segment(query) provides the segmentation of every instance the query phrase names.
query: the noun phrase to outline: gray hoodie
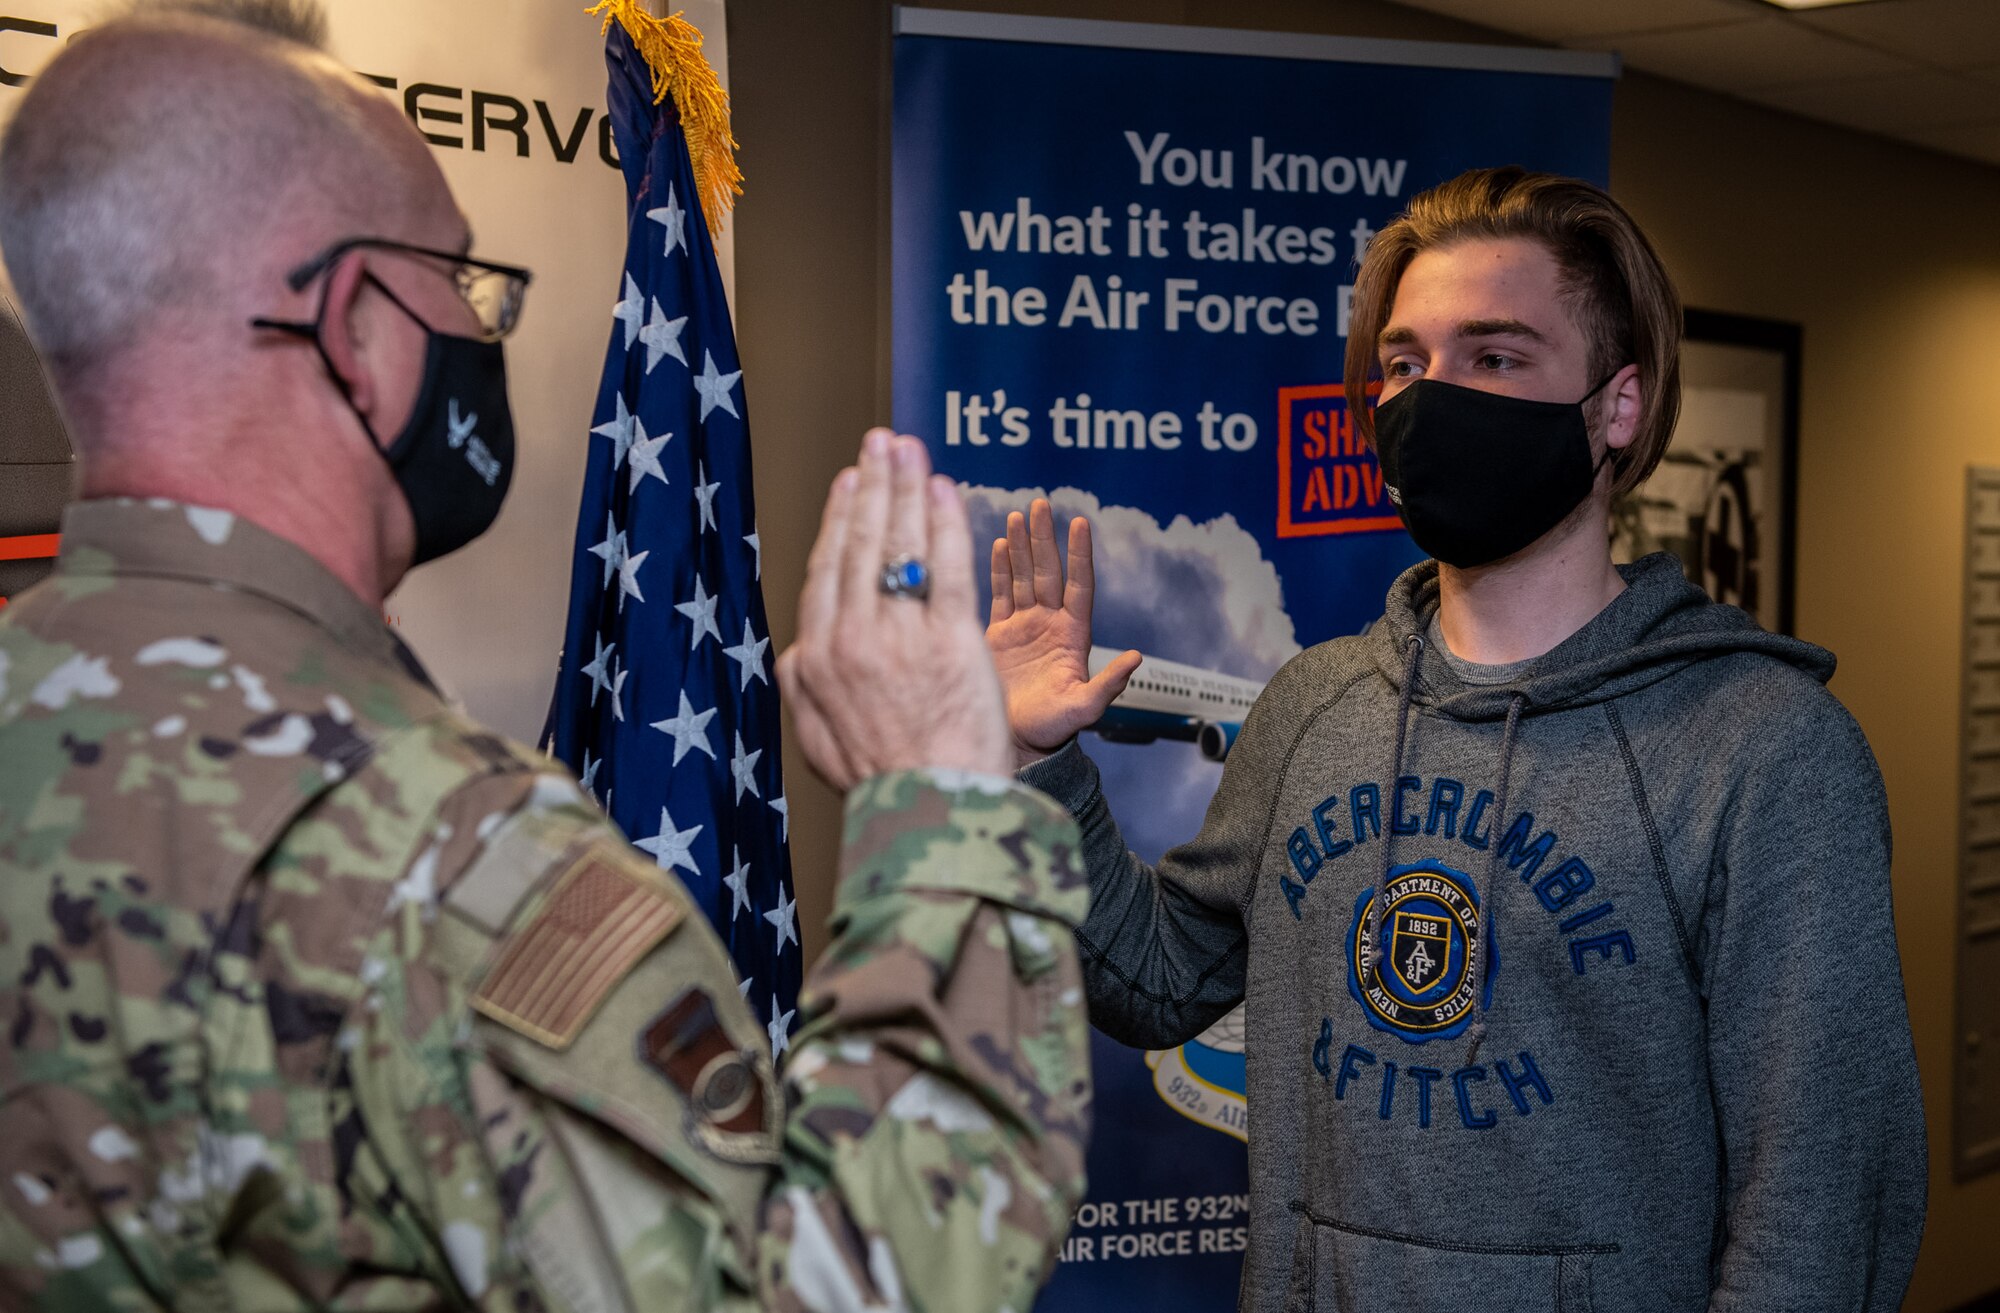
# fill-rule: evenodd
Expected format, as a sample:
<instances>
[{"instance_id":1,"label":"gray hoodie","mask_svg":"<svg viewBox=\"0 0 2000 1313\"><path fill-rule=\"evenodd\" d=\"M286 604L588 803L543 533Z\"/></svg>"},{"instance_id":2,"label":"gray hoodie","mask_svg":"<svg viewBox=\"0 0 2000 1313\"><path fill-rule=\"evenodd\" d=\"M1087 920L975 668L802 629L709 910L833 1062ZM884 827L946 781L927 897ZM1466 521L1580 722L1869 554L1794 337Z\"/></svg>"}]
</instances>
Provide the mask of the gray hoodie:
<instances>
[{"instance_id":1,"label":"gray hoodie","mask_svg":"<svg viewBox=\"0 0 2000 1313\"><path fill-rule=\"evenodd\" d=\"M1722 1310L1767 1313L1896 1308L1915 1260L1926 1198L1925 1132L1890 902L1888 819L1882 781L1861 729L1823 685L1835 665L1827 651L1769 632L1687 583L1669 556L1622 568L1629 587L1578 633L1501 686L1468 686L1425 635L1438 603L1437 567L1428 561L1399 577L1370 633L1313 647L1280 670L1246 722L1199 836L1150 868L1128 851L1099 791L1096 769L1075 744L1023 773L1080 819L1093 900L1080 940L1094 1024L1128 1045L1171 1048L1246 1000L1252 1223L1241 1308L1294 1311Z\"/></svg>"}]
</instances>

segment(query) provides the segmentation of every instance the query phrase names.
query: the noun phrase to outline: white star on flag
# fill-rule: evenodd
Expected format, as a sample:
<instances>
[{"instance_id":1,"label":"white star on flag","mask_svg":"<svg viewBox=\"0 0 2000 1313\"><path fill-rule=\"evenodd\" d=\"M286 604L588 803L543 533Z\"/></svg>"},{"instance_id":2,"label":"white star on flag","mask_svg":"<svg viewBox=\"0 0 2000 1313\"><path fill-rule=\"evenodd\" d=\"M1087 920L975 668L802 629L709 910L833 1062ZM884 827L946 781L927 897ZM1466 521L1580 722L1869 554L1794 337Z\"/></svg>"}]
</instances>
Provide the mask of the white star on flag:
<instances>
[{"instance_id":1,"label":"white star on flag","mask_svg":"<svg viewBox=\"0 0 2000 1313\"><path fill-rule=\"evenodd\" d=\"M740 731L735 734L735 751L730 764L730 768L735 790L736 800L739 804L746 790L754 797L762 797L753 774L754 767L763 754L762 749L746 752Z\"/></svg>"},{"instance_id":2,"label":"white star on flag","mask_svg":"<svg viewBox=\"0 0 2000 1313\"><path fill-rule=\"evenodd\" d=\"M584 752L583 767L579 781L584 790L595 797L595 779L602 762L602 758L593 758L587 748Z\"/></svg>"},{"instance_id":3,"label":"white star on flag","mask_svg":"<svg viewBox=\"0 0 2000 1313\"><path fill-rule=\"evenodd\" d=\"M789 897L781 890L779 908L763 914L764 919L775 927L777 939L775 951L781 954L787 941L797 944L799 941L795 926L796 900Z\"/></svg>"},{"instance_id":4,"label":"white star on flag","mask_svg":"<svg viewBox=\"0 0 2000 1313\"><path fill-rule=\"evenodd\" d=\"M653 722L650 727L674 737L674 754L672 764L677 766L690 751L700 750L714 760L716 755L706 729L707 723L719 713L715 707L696 714L684 688L679 694L679 712L674 718Z\"/></svg>"},{"instance_id":5,"label":"white star on flag","mask_svg":"<svg viewBox=\"0 0 2000 1313\"><path fill-rule=\"evenodd\" d=\"M608 587L614 573L620 569L627 553L627 542L625 533L616 529L615 518L607 511L606 537L601 542L587 549L590 554L600 557L605 562L603 586Z\"/></svg>"},{"instance_id":6,"label":"white star on flag","mask_svg":"<svg viewBox=\"0 0 2000 1313\"><path fill-rule=\"evenodd\" d=\"M670 355L685 366L689 364L680 343L681 332L688 321L686 316L670 320L666 318L658 299L654 298L651 304L651 317L638 336L647 348L646 371L648 375L664 356Z\"/></svg>"},{"instance_id":7,"label":"white star on flag","mask_svg":"<svg viewBox=\"0 0 2000 1313\"><path fill-rule=\"evenodd\" d=\"M624 283L624 297L614 305L614 319L624 325L624 347L629 350L638 335L645 312L645 299L631 272L626 272Z\"/></svg>"},{"instance_id":8,"label":"white star on flag","mask_svg":"<svg viewBox=\"0 0 2000 1313\"><path fill-rule=\"evenodd\" d=\"M772 1008L772 1019L766 1028L771 1040L774 1060L789 1049L789 1028L797 1010L792 1010L780 1012L780 1001L774 993Z\"/></svg>"},{"instance_id":9,"label":"white star on flag","mask_svg":"<svg viewBox=\"0 0 2000 1313\"><path fill-rule=\"evenodd\" d=\"M622 688L630 670L621 666L613 673L609 693L615 720L622 721L624 717L622 702Z\"/></svg>"},{"instance_id":10,"label":"white star on flag","mask_svg":"<svg viewBox=\"0 0 2000 1313\"><path fill-rule=\"evenodd\" d=\"M755 577L761 581L761 542L760 533L754 532L744 536L744 541L752 548L755 564Z\"/></svg>"},{"instance_id":11,"label":"white star on flag","mask_svg":"<svg viewBox=\"0 0 2000 1313\"><path fill-rule=\"evenodd\" d=\"M700 529L714 529L718 528L713 506L715 496L722 486L720 482L708 482L704 462L698 462L698 478L695 490L699 505Z\"/></svg>"},{"instance_id":12,"label":"white star on flag","mask_svg":"<svg viewBox=\"0 0 2000 1313\"><path fill-rule=\"evenodd\" d=\"M614 448L614 471L621 466L632 443L636 419L630 412L621 392L615 396L616 412L614 418L592 428L591 435L609 438Z\"/></svg>"},{"instance_id":13,"label":"white star on flag","mask_svg":"<svg viewBox=\"0 0 2000 1313\"><path fill-rule=\"evenodd\" d=\"M741 683L739 691L746 691L753 678L769 683L763 669L763 655L769 644L769 638L756 639L747 616L744 622L744 635L742 643L737 646L724 648L724 654L741 666Z\"/></svg>"},{"instance_id":14,"label":"white star on flag","mask_svg":"<svg viewBox=\"0 0 2000 1313\"><path fill-rule=\"evenodd\" d=\"M742 861L738 849L732 844L733 869L722 881L731 892L732 902L730 917L731 923L742 912L753 910L747 887L751 869L750 865Z\"/></svg>"},{"instance_id":15,"label":"white star on flag","mask_svg":"<svg viewBox=\"0 0 2000 1313\"><path fill-rule=\"evenodd\" d=\"M753 982L754 978L746 978L739 983L739 996L743 998L747 1001L748 994Z\"/></svg>"},{"instance_id":16,"label":"white star on flag","mask_svg":"<svg viewBox=\"0 0 2000 1313\"><path fill-rule=\"evenodd\" d=\"M636 573L650 554L649 550L636 553L623 552L618 566L619 576L618 606L622 615L624 598L628 595L641 602L645 600L637 582Z\"/></svg>"},{"instance_id":17,"label":"white star on flag","mask_svg":"<svg viewBox=\"0 0 2000 1313\"><path fill-rule=\"evenodd\" d=\"M730 393L742 375L741 370L724 374L717 370L710 351L704 349L704 372L693 377L692 382L701 399L700 418L704 423L712 411L718 407L739 418L739 414Z\"/></svg>"},{"instance_id":18,"label":"white star on flag","mask_svg":"<svg viewBox=\"0 0 2000 1313\"><path fill-rule=\"evenodd\" d=\"M636 847L654 854L658 866L662 869L682 868L698 878L701 873L691 851L693 841L703 828L700 824L683 831L677 828L665 807L661 811L659 831L654 836L637 841Z\"/></svg>"},{"instance_id":19,"label":"white star on flag","mask_svg":"<svg viewBox=\"0 0 2000 1313\"><path fill-rule=\"evenodd\" d=\"M665 245L662 255L670 255L677 246L685 254L688 250L685 233L686 211L678 205L674 186L670 181L668 205L648 210L646 218L662 225L665 230Z\"/></svg>"},{"instance_id":20,"label":"white star on flag","mask_svg":"<svg viewBox=\"0 0 2000 1313\"><path fill-rule=\"evenodd\" d=\"M781 838L788 842L789 836L789 826L788 803L785 795L781 794L769 801L768 805L781 816Z\"/></svg>"},{"instance_id":21,"label":"white star on flag","mask_svg":"<svg viewBox=\"0 0 2000 1313\"><path fill-rule=\"evenodd\" d=\"M632 420L635 438L630 448L630 492L636 493L642 481L649 475L656 477L665 485L671 484L659 462L659 452L673 437L673 433L665 433L653 438L646 437L637 417Z\"/></svg>"},{"instance_id":22,"label":"white star on flag","mask_svg":"<svg viewBox=\"0 0 2000 1313\"><path fill-rule=\"evenodd\" d=\"M706 594L704 583L697 572L695 597L692 601L676 604L675 610L693 622L693 631L690 650L696 650L705 635L712 636L719 645L722 637L716 619L720 598Z\"/></svg>"},{"instance_id":23,"label":"white star on flag","mask_svg":"<svg viewBox=\"0 0 2000 1313\"><path fill-rule=\"evenodd\" d=\"M611 686L610 665L613 660L617 645L613 643L607 646L600 635L594 635L596 649L592 662L582 667L581 672L591 680L591 704L594 708L599 691L609 691Z\"/></svg>"}]
</instances>

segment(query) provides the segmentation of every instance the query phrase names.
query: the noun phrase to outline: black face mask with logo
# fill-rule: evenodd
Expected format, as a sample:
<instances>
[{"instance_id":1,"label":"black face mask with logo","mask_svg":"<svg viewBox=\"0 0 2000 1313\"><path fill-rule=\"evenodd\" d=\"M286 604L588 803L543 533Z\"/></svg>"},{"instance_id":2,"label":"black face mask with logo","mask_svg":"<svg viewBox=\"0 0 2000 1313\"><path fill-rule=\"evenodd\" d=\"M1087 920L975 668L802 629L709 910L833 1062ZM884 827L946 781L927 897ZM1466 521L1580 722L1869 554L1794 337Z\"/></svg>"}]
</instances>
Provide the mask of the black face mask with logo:
<instances>
[{"instance_id":1,"label":"black face mask with logo","mask_svg":"<svg viewBox=\"0 0 2000 1313\"><path fill-rule=\"evenodd\" d=\"M511 483L516 451L501 343L445 333L433 329L370 273L367 280L427 333L426 355L420 385L409 417L392 442L384 445L365 415L358 411L322 341L324 308L311 324L257 318L252 326L309 336L367 435L385 460L411 512L416 538L413 567L441 557L473 541L494 524Z\"/></svg>"},{"instance_id":2,"label":"black face mask with logo","mask_svg":"<svg viewBox=\"0 0 2000 1313\"><path fill-rule=\"evenodd\" d=\"M1584 405L1617 375L1615 370L1574 404L1534 401L1428 379L1418 380L1379 406L1375 416L1376 450L1388 491L1417 546L1438 560L1464 569L1484 565L1521 551L1561 523L1588 496L1610 450L1593 465Z\"/></svg>"}]
</instances>

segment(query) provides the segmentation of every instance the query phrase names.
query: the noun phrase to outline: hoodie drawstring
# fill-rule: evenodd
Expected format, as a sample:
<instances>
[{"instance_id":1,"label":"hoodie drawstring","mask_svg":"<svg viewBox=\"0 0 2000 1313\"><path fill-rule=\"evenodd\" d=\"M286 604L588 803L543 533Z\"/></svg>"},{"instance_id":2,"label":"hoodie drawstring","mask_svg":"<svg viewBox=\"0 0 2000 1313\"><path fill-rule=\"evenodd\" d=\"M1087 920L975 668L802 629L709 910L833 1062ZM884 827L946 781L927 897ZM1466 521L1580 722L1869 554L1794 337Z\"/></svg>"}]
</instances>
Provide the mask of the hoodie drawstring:
<instances>
[{"instance_id":1,"label":"hoodie drawstring","mask_svg":"<svg viewBox=\"0 0 2000 1313\"><path fill-rule=\"evenodd\" d=\"M1398 705L1393 767L1388 780L1390 802L1387 819L1389 824L1384 844L1383 874L1369 907L1366 960L1363 965L1366 972L1374 973L1383 955L1381 935L1392 859L1394 836L1394 804L1400 798L1399 783L1401 778L1407 741L1407 728L1413 701L1413 690L1425 642L1421 635L1411 634L1404 641L1409 650Z\"/></svg>"},{"instance_id":2,"label":"hoodie drawstring","mask_svg":"<svg viewBox=\"0 0 2000 1313\"><path fill-rule=\"evenodd\" d=\"M1475 989L1475 1019L1468 1032L1470 1044L1464 1066L1473 1066L1486 1030L1487 990L1484 978L1487 941L1495 934L1497 926L1497 876L1501 864L1502 832L1508 812L1511 773L1521 712L1526 702L1525 696L1517 692L1510 700L1503 734L1495 819L1489 828L1490 844L1488 867L1482 893L1481 932L1469 947L1467 969Z\"/></svg>"},{"instance_id":3,"label":"hoodie drawstring","mask_svg":"<svg viewBox=\"0 0 2000 1313\"><path fill-rule=\"evenodd\" d=\"M1510 798L1511 772L1526 695L1516 692L1509 702L1501 746L1499 777L1486 876L1480 895L1480 933L1469 943L1466 970L1474 985L1474 1021L1468 1031L1470 1043L1465 1065L1473 1065L1486 1032L1487 990L1483 974L1486 968L1486 942L1495 934L1497 919L1497 874L1502 862L1502 839ZM1411 634L1404 641L1409 650L1398 705L1393 767L1389 777L1390 799L1388 832L1385 838L1382 877L1370 902L1363 970L1370 976L1377 972L1384 953L1382 938L1389 873L1393 869L1394 801L1399 799L1414 688L1425 641L1421 635Z\"/></svg>"}]
</instances>

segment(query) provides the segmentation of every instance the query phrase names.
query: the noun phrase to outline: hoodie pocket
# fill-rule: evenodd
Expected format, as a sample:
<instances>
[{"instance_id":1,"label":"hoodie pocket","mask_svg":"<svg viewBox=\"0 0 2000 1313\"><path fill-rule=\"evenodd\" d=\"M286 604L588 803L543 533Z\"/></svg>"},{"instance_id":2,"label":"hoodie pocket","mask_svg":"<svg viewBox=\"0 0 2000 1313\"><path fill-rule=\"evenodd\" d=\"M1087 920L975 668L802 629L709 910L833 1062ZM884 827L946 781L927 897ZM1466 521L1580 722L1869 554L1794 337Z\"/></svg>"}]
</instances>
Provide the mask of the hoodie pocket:
<instances>
[{"instance_id":1,"label":"hoodie pocket","mask_svg":"<svg viewBox=\"0 0 2000 1313\"><path fill-rule=\"evenodd\" d=\"M1618 1252L1618 1246L1563 1243L1546 1245L1485 1245L1458 1237L1438 1238L1396 1233L1344 1223L1296 1203L1291 1206L1301 1219L1284 1313L1460 1313L1471 1308L1487 1313L1593 1313L1592 1264L1597 1257Z\"/></svg>"}]
</instances>

